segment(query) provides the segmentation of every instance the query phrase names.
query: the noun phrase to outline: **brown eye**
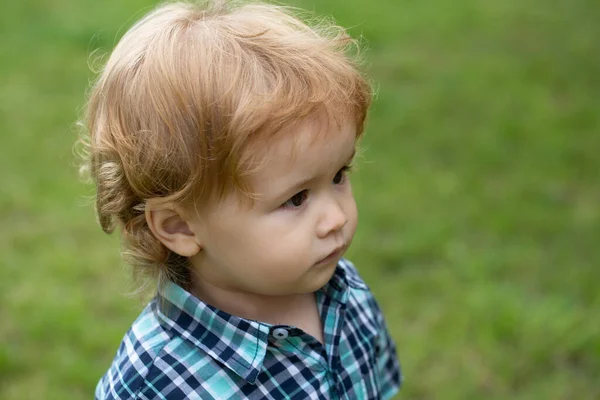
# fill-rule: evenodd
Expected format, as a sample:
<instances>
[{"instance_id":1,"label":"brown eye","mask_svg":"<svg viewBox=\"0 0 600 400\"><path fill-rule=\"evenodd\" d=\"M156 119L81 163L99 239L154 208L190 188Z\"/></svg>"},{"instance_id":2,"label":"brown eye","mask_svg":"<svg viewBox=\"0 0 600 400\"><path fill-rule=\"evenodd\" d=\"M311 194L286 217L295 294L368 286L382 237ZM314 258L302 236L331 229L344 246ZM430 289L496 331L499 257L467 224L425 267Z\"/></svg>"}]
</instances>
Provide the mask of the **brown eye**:
<instances>
[{"instance_id":1,"label":"brown eye","mask_svg":"<svg viewBox=\"0 0 600 400\"><path fill-rule=\"evenodd\" d=\"M308 195L308 191L307 190L303 190L303 191L297 193L293 196L287 201L282 205L285 207L296 208L301 206L304 202L306 199Z\"/></svg>"},{"instance_id":2,"label":"brown eye","mask_svg":"<svg viewBox=\"0 0 600 400\"><path fill-rule=\"evenodd\" d=\"M344 179L345 176L350 169L350 167L349 166L345 166L337 172L333 179L333 183L337 185L343 183Z\"/></svg>"}]
</instances>

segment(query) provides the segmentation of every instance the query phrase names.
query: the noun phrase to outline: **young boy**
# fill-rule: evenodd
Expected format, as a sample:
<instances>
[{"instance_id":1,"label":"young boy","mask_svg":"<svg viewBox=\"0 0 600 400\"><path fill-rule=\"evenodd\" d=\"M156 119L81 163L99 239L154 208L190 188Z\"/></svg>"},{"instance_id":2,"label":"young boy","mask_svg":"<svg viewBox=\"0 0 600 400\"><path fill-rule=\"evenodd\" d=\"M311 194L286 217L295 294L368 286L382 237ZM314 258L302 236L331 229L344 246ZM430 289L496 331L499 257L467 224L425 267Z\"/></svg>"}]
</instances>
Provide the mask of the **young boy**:
<instances>
[{"instance_id":1,"label":"young boy","mask_svg":"<svg viewBox=\"0 0 600 400\"><path fill-rule=\"evenodd\" d=\"M97 211L102 228L108 233L120 227L125 255L137 274L157 284L158 292L125 336L113 362L96 389L96 399L388 399L398 391L401 379L395 348L378 305L352 264L342 258L355 233L357 213L348 175L371 98L369 86L358 71L347 50L354 44L341 27L324 24L311 28L280 7L262 4L232 5L217 1L206 4L175 3L159 6L130 29L115 48L92 89L86 114L90 171L97 187Z\"/></svg>"}]
</instances>

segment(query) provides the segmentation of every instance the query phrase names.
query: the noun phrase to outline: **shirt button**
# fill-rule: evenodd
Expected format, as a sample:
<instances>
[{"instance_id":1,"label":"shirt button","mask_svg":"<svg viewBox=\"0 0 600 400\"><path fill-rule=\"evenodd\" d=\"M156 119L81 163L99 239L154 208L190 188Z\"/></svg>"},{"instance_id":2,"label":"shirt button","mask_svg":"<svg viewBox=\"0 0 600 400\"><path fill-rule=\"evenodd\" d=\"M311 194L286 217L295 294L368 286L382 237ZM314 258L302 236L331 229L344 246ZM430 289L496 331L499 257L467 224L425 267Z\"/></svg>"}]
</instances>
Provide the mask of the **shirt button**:
<instances>
[{"instance_id":1,"label":"shirt button","mask_svg":"<svg viewBox=\"0 0 600 400\"><path fill-rule=\"evenodd\" d=\"M275 328L272 332L273 337L280 340L286 339L289 335L289 333L286 329L282 328Z\"/></svg>"}]
</instances>

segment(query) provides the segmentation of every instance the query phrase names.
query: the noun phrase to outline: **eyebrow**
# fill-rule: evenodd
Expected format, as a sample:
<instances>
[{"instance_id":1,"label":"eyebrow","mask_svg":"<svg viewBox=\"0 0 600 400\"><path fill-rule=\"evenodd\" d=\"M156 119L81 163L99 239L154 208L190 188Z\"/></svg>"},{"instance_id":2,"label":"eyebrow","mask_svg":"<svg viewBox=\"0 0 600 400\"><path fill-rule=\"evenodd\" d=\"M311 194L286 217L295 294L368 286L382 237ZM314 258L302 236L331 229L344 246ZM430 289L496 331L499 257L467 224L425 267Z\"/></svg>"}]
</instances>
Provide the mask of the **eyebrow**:
<instances>
[{"instance_id":1,"label":"eyebrow","mask_svg":"<svg viewBox=\"0 0 600 400\"><path fill-rule=\"evenodd\" d=\"M281 198L289 196L290 194L294 194L301 188L307 186L311 183L318 179L316 177L312 177L305 179L303 179L291 185L286 189L282 191L276 198ZM352 153L346 160L343 164L348 164L352 161L356 154L356 147L354 147Z\"/></svg>"}]
</instances>

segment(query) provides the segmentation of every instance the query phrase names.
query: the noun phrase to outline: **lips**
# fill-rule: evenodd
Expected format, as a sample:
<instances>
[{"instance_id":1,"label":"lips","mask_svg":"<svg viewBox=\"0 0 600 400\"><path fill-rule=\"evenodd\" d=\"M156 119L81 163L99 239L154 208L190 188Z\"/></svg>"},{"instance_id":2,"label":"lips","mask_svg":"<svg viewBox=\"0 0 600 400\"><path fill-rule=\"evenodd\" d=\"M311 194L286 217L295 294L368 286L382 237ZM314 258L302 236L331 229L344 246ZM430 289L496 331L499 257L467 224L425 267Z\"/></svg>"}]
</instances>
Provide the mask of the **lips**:
<instances>
[{"instance_id":1,"label":"lips","mask_svg":"<svg viewBox=\"0 0 600 400\"><path fill-rule=\"evenodd\" d=\"M315 264L324 264L329 263L333 261L339 257L343 252L344 250L344 246L342 246L337 248L330 253L322 259Z\"/></svg>"}]
</instances>

